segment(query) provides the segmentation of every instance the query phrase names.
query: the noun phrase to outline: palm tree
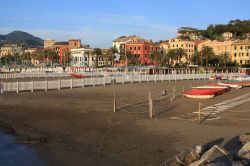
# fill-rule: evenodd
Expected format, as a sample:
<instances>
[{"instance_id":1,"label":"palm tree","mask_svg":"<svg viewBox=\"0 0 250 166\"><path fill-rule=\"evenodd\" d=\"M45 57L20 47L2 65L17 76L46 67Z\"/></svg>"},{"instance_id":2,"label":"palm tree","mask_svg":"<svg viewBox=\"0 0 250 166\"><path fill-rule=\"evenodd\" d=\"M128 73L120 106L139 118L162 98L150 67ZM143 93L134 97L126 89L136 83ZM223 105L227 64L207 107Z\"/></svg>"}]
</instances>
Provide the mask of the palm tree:
<instances>
[{"instance_id":1,"label":"palm tree","mask_svg":"<svg viewBox=\"0 0 250 166\"><path fill-rule=\"evenodd\" d=\"M149 57L151 61L151 63L158 61L161 61L161 53L158 51L152 51L149 56Z\"/></svg>"},{"instance_id":2,"label":"palm tree","mask_svg":"<svg viewBox=\"0 0 250 166\"><path fill-rule=\"evenodd\" d=\"M111 61L112 61L113 67L114 65L115 55L116 53L117 55L118 51L115 47L111 47L108 51L108 56Z\"/></svg>"},{"instance_id":3,"label":"palm tree","mask_svg":"<svg viewBox=\"0 0 250 166\"><path fill-rule=\"evenodd\" d=\"M131 61L132 63L133 56L131 52L132 51L126 51L126 53L125 58L127 62L126 61L127 65L130 65Z\"/></svg>"},{"instance_id":4,"label":"palm tree","mask_svg":"<svg viewBox=\"0 0 250 166\"><path fill-rule=\"evenodd\" d=\"M175 50L176 57L177 59L177 63L180 64L182 63L181 59L182 57L187 55L184 49L180 48L176 49Z\"/></svg>"},{"instance_id":5,"label":"palm tree","mask_svg":"<svg viewBox=\"0 0 250 166\"><path fill-rule=\"evenodd\" d=\"M88 50L84 53L87 55L87 58L88 64L87 64L89 68L90 66L90 58L91 52L92 51Z\"/></svg>"},{"instance_id":6,"label":"palm tree","mask_svg":"<svg viewBox=\"0 0 250 166\"><path fill-rule=\"evenodd\" d=\"M21 55L21 60L23 65L25 65L28 60L30 63L31 57L31 53L29 52L25 52L25 53Z\"/></svg>"},{"instance_id":7,"label":"palm tree","mask_svg":"<svg viewBox=\"0 0 250 166\"><path fill-rule=\"evenodd\" d=\"M231 58L228 52L226 52L222 54L219 56L219 63L223 65L225 68L227 64L227 63L231 62Z\"/></svg>"},{"instance_id":8,"label":"palm tree","mask_svg":"<svg viewBox=\"0 0 250 166\"><path fill-rule=\"evenodd\" d=\"M54 63L54 62L58 62L59 58L59 56L55 51L51 50L47 50L46 57L51 60L52 67Z\"/></svg>"},{"instance_id":9,"label":"palm tree","mask_svg":"<svg viewBox=\"0 0 250 166\"><path fill-rule=\"evenodd\" d=\"M99 48L94 48L93 53L96 57L96 59L95 64L96 62L95 66L98 67L98 61L101 54L102 56L102 50Z\"/></svg>"},{"instance_id":10,"label":"palm tree","mask_svg":"<svg viewBox=\"0 0 250 166\"><path fill-rule=\"evenodd\" d=\"M206 69L208 66L208 60L212 58L214 56L214 52L212 47L206 46L204 46L200 52L200 54L203 60L205 58Z\"/></svg>"},{"instance_id":11,"label":"palm tree","mask_svg":"<svg viewBox=\"0 0 250 166\"><path fill-rule=\"evenodd\" d=\"M170 63L172 66L174 62L175 59L176 61L176 54L175 49L170 49L167 54L168 57L171 62Z\"/></svg>"}]
</instances>

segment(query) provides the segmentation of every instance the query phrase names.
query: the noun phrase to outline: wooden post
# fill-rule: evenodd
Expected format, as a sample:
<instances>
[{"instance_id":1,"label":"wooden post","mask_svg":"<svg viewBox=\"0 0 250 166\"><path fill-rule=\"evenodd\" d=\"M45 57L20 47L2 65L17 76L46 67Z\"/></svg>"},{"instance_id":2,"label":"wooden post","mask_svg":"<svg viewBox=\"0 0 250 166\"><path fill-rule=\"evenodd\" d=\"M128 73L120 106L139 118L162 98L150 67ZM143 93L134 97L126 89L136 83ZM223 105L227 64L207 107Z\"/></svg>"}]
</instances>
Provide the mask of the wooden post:
<instances>
[{"instance_id":1,"label":"wooden post","mask_svg":"<svg viewBox=\"0 0 250 166\"><path fill-rule=\"evenodd\" d=\"M157 75L156 74L154 75L155 79L154 77L156 83L157 81Z\"/></svg>"},{"instance_id":2,"label":"wooden post","mask_svg":"<svg viewBox=\"0 0 250 166\"><path fill-rule=\"evenodd\" d=\"M164 82L164 74L162 74L162 82Z\"/></svg>"},{"instance_id":3,"label":"wooden post","mask_svg":"<svg viewBox=\"0 0 250 166\"><path fill-rule=\"evenodd\" d=\"M1 82L0 86L1 92L2 95L4 91L4 87L3 82Z\"/></svg>"},{"instance_id":4,"label":"wooden post","mask_svg":"<svg viewBox=\"0 0 250 166\"><path fill-rule=\"evenodd\" d=\"M169 72L169 83L171 80L171 74Z\"/></svg>"},{"instance_id":5,"label":"wooden post","mask_svg":"<svg viewBox=\"0 0 250 166\"><path fill-rule=\"evenodd\" d=\"M182 92L185 92L185 86L183 86Z\"/></svg>"},{"instance_id":6,"label":"wooden post","mask_svg":"<svg viewBox=\"0 0 250 166\"><path fill-rule=\"evenodd\" d=\"M116 90L115 85L116 83L114 78L113 81L113 106L114 112L118 111L116 109Z\"/></svg>"},{"instance_id":7,"label":"wooden post","mask_svg":"<svg viewBox=\"0 0 250 166\"><path fill-rule=\"evenodd\" d=\"M173 87L173 100L174 100L176 96L175 91L175 87Z\"/></svg>"},{"instance_id":8,"label":"wooden post","mask_svg":"<svg viewBox=\"0 0 250 166\"><path fill-rule=\"evenodd\" d=\"M49 90L48 89L48 80L46 80L45 83L45 91Z\"/></svg>"},{"instance_id":9,"label":"wooden post","mask_svg":"<svg viewBox=\"0 0 250 166\"><path fill-rule=\"evenodd\" d=\"M86 79L82 78L82 88L86 87L85 86L85 80Z\"/></svg>"},{"instance_id":10,"label":"wooden post","mask_svg":"<svg viewBox=\"0 0 250 166\"><path fill-rule=\"evenodd\" d=\"M17 80L16 85L16 93L19 93L19 82Z\"/></svg>"},{"instance_id":11,"label":"wooden post","mask_svg":"<svg viewBox=\"0 0 250 166\"><path fill-rule=\"evenodd\" d=\"M62 80L58 79L58 90L62 89L61 88L61 81Z\"/></svg>"},{"instance_id":12,"label":"wooden post","mask_svg":"<svg viewBox=\"0 0 250 166\"><path fill-rule=\"evenodd\" d=\"M139 76L139 83L141 83L141 73Z\"/></svg>"},{"instance_id":13,"label":"wooden post","mask_svg":"<svg viewBox=\"0 0 250 166\"><path fill-rule=\"evenodd\" d=\"M74 88L73 87L73 79L71 77L70 82L70 89Z\"/></svg>"},{"instance_id":14,"label":"wooden post","mask_svg":"<svg viewBox=\"0 0 250 166\"><path fill-rule=\"evenodd\" d=\"M31 92L35 91L34 90L34 81L32 79L31 84Z\"/></svg>"},{"instance_id":15,"label":"wooden post","mask_svg":"<svg viewBox=\"0 0 250 166\"><path fill-rule=\"evenodd\" d=\"M106 76L104 76L103 79L103 85L106 86Z\"/></svg>"},{"instance_id":16,"label":"wooden post","mask_svg":"<svg viewBox=\"0 0 250 166\"><path fill-rule=\"evenodd\" d=\"M95 87L95 77L93 77L93 87Z\"/></svg>"},{"instance_id":17,"label":"wooden post","mask_svg":"<svg viewBox=\"0 0 250 166\"><path fill-rule=\"evenodd\" d=\"M201 102L199 102L199 108L198 113L199 111L198 116L198 121L200 124L201 118Z\"/></svg>"},{"instance_id":18,"label":"wooden post","mask_svg":"<svg viewBox=\"0 0 250 166\"><path fill-rule=\"evenodd\" d=\"M153 117L153 102L151 97L151 93L149 90L149 118L152 119Z\"/></svg>"}]
</instances>

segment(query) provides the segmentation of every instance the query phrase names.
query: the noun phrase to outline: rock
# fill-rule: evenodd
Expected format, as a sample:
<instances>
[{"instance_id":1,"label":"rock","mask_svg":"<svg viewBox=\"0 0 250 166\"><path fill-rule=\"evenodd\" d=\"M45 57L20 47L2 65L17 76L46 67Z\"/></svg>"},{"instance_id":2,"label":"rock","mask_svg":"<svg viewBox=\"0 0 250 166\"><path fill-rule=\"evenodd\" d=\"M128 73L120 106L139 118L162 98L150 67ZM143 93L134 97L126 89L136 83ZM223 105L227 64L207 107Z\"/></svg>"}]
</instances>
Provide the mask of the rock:
<instances>
[{"instance_id":1,"label":"rock","mask_svg":"<svg viewBox=\"0 0 250 166\"><path fill-rule=\"evenodd\" d=\"M243 159L247 159L250 160L250 142L248 142L244 144L242 148L238 151L238 154L239 158Z\"/></svg>"},{"instance_id":2,"label":"rock","mask_svg":"<svg viewBox=\"0 0 250 166\"><path fill-rule=\"evenodd\" d=\"M214 145L213 147L206 152L201 156L200 160L197 161L192 163L192 164L189 165L192 166L198 166L202 165L207 164L212 161L212 162L217 163L225 163L227 166L229 162L230 163L231 163L231 159L228 156L228 152L222 148L221 149L218 145Z\"/></svg>"},{"instance_id":3,"label":"rock","mask_svg":"<svg viewBox=\"0 0 250 166\"><path fill-rule=\"evenodd\" d=\"M248 143L246 142L250 142L250 135L244 134L245 135L241 135L239 139L239 141L243 144Z\"/></svg>"},{"instance_id":4,"label":"rock","mask_svg":"<svg viewBox=\"0 0 250 166\"><path fill-rule=\"evenodd\" d=\"M181 164L186 165L188 165L194 161L198 160L200 157L202 150L202 146L200 145L198 146L197 146L188 151L185 152L180 154L181 155L176 156L176 160Z\"/></svg>"}]
</instances>

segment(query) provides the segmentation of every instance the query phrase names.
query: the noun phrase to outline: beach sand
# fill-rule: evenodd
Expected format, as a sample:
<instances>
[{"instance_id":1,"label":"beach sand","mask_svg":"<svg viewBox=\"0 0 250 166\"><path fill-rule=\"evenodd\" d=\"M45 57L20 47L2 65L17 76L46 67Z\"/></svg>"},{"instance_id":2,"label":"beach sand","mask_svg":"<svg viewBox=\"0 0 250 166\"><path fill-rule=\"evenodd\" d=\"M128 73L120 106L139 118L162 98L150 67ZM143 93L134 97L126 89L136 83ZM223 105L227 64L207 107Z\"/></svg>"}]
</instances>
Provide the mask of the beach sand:
<instances>
[{"instance_id":1,"label":"beach sand","mask_svg":"<svg viewBox=\"0 0 250 166\"><path fill-rule=\"evenodd\" d=\"M0 95L0 128L9 128L14 130L20 142L27 140L35 143L38 153L47 165L82 165L123 166L142 165L147 166L158 165L178 153L194 146L216 140L220 143L225 144L236 136L250 132L250 102L241 105L219 114L221 119L207 121L206 120L199 124L191 119L183 120L176 120L171 117L179 117L184 114L193 112L198 110L198 103L200 102L205 105L212 105L245 94L250 93L250 88L245 88L238 90L232 90L222 95L217 96L213 99L205 100L190 99L182 96L183 86L186 91L192 86L208 84L212 82L202 80L193 81L189 81L157 82L128 84L115 86L115 93L117 101L117 112L113 112L113 99L114 89L111 85L95 87L90 87L70 89L65 89L60 91L54 90L47 91L23 92L18 94L14 93L5 93ZM148 111L148 94L150 90L153 101L156 118L149 120ZM171 101L172 93L175 86L176 99ZM167 96L161 96L161 90L167 90Z\"/></svg>"}]
</instances>

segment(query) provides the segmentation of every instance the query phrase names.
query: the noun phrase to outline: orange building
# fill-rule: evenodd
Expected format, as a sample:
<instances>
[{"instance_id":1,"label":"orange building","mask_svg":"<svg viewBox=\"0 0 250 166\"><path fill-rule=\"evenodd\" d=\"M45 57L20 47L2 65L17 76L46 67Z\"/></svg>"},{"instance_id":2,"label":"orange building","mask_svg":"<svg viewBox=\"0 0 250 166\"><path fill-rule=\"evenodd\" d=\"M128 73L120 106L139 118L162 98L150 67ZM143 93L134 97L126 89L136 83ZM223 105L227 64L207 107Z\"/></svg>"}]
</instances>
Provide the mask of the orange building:
<instances>
[{"instance_id":1,"label":"orange building","mask_svg":"<svg viewBox=\"0 0 250 166\"><path fill-rule=\"evenodd\" d=\"M153 51L157 51L159 48L158 44L154 43L154 42L143 39L139 37L133 37L126 45L126 50L131 52L132 56L134 56L140 64L151 64L156 62L151 62L150 57L151 52Z\"/></svg>"}]
</instances>

